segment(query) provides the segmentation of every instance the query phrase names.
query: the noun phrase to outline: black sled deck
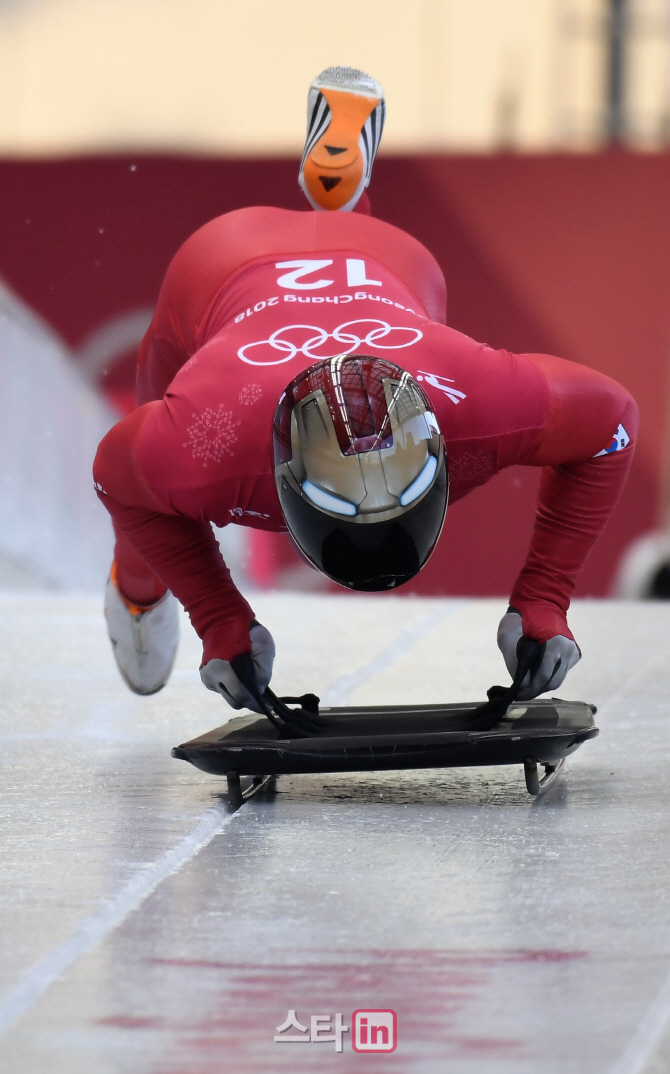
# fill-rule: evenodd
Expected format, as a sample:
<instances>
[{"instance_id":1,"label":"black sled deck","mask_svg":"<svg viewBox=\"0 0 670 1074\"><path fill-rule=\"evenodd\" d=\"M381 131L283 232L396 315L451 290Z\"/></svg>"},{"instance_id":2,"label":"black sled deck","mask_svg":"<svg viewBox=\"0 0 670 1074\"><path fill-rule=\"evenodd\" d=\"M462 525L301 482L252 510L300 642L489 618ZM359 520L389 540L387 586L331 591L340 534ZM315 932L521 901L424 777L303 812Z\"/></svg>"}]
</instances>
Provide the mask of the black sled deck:
<instances>
[{"instance_id":1,"label":"black sled deck","mask_svg":"<svg viewBox=\"0 0 670 1074\"><path fill-rule=\"evenodd\" d=\"M518 764L523 766L528 793L536 797L556 779L566 757L599 732L594 723L595 706L555 698L510 704L499 719L481 719L483 707L477 703L415 706L325 707L318 708L319 732L295 735L292 723L277 724L256 714L233 718L226 724L175 748L171 754L206 772L227 776L232 807L242 804L239 776L266 777L272 775ZM538 768L544 768L542 779Z\"/></svg>"}]
</instances>

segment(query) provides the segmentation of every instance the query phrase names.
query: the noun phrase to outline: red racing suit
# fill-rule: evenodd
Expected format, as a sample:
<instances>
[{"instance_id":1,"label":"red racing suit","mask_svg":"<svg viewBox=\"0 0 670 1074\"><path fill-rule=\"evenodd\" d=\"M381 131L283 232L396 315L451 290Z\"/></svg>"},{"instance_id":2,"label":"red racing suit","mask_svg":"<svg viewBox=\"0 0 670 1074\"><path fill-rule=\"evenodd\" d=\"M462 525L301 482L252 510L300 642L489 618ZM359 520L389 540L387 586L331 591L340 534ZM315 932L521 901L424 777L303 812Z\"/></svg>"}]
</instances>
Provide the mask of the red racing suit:
<instances>
[{"instance_id":1,"label":"red racing suit","mask_svg":"<svg viewBox=\"0 0 670 1074\"><path fill-rule=\"evenodd\" d=\"M320 359L347 352L388 358L420 381L431 401L445 439L452 502L514 463L543 467L537 515L528 557L509 600L522 615L524 633L542 642L556 635L572 636L565 619L575 578L617 501L629 468L638 421L635 400L615 381L588 368L546 355L517 355L478 343L445 325L446 287L437 263L421 244L395 227L361 214L300 212L258 207L231 212L206 224L179 249L166 274L153 321L142 344L138 361L137 410L120 422L103 438L93 467L97 492L113 519L117 535L117 584L129 600L148 605L169 588L186 608L204 647L203 663L250 651L249 628L254 613L232 582L210 526L234 524L278 531L286 530L275 489L271 424L282 389L302 370Z\"/></svg>"}]
</instances>

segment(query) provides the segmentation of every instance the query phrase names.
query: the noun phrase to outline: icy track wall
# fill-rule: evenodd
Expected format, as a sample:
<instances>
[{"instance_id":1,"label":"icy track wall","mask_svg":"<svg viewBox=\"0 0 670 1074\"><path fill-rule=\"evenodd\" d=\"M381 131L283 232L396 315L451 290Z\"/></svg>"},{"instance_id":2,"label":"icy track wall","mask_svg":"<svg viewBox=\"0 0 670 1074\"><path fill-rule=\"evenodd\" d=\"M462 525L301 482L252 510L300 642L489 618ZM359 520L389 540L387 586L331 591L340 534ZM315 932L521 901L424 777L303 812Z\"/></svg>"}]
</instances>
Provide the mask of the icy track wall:
<instances>
[{"instance_id":1,"label":"icy track wall","mask_svg":"<svg viewBox=\"0 0 670 1074\"><path fill-rule=\"evenodd\" d=\"M59 339L0 283L0 556L8 557L44 583L61 588L91 589L101 587L111 560L113 538L109 519L93 490L91 467L97 444L116 419L99 395L84 382Z\"/></svg>"}]
</instances>

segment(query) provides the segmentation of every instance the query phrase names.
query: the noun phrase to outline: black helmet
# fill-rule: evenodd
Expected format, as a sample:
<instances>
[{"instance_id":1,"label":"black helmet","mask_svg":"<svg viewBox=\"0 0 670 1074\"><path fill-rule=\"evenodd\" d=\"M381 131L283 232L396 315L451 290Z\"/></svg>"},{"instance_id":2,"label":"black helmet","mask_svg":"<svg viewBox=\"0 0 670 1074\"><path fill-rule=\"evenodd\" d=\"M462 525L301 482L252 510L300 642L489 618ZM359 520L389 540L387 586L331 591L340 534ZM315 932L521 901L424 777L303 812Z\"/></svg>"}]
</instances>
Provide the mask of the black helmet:
<instances>
[{"instance_id":1,"label":"black helmet","mask_svg":"<svg viewBox=\"0 0 670 1074\"><path fill-rule=\"evenodd\" d=\"M351 590L380 591L395 588L412 578L425 565L440 535L448 501L448 480L444 442L427 396L411 375L387 360L363 355L343 355L321 361L299 374L284 391L275 413L274 430L275 479L281 506L290 534L309 561L328 577Z\"/></svg>"}]
</instances>

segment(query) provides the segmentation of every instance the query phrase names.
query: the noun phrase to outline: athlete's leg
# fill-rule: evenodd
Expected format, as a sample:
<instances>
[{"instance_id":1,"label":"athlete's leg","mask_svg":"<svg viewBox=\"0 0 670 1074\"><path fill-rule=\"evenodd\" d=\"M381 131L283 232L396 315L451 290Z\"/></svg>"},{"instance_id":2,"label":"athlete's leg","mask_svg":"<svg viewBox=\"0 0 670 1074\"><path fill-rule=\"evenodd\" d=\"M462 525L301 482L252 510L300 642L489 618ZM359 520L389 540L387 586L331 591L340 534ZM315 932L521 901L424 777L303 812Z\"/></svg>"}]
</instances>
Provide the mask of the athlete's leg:
<instances>
[{"instance_id":1,"label":"athlete's leg","mask_svg":"<svg viewBox=\"0 0 670 1074\"><path fill-rule=\"evenodd\" d=\"M108 632L118 668L127 685L136 693L146 695L155 693L165 685L171 672L179 642L179 625L178 602L147 566L122 534L116 533L115 556L105 594L105 612Z\"/></svg>"},{"instance_id":2,"label":"athlete's leg","mask_svg":"<svg viewBox=\"0 0 670 1074\"><path fill-rule=\"evenodd\" d=\"M145 562L133 548L123 534L117 531L115 526L115 554L111 576L122 596L130 604L145 609L155 604L164 594L167 588L147 566Z\"/></svg>"},{"instance_id":3,"label":"athlete's leg","mask_svg":"<svg viewBox=\"0 0 670 1074\"><path fill-rule=\"evenodd\" d=\"M115 554L105 592L104 607L108 632L117 666L127 685L138 694L153 694L162 688L168 680L175 659L179 638L179 617L177 601L160 580L150 569L125 536L115 528ZM126 423L142 417L142 410L138 410Z\"/></svg>"}]
</instances>

